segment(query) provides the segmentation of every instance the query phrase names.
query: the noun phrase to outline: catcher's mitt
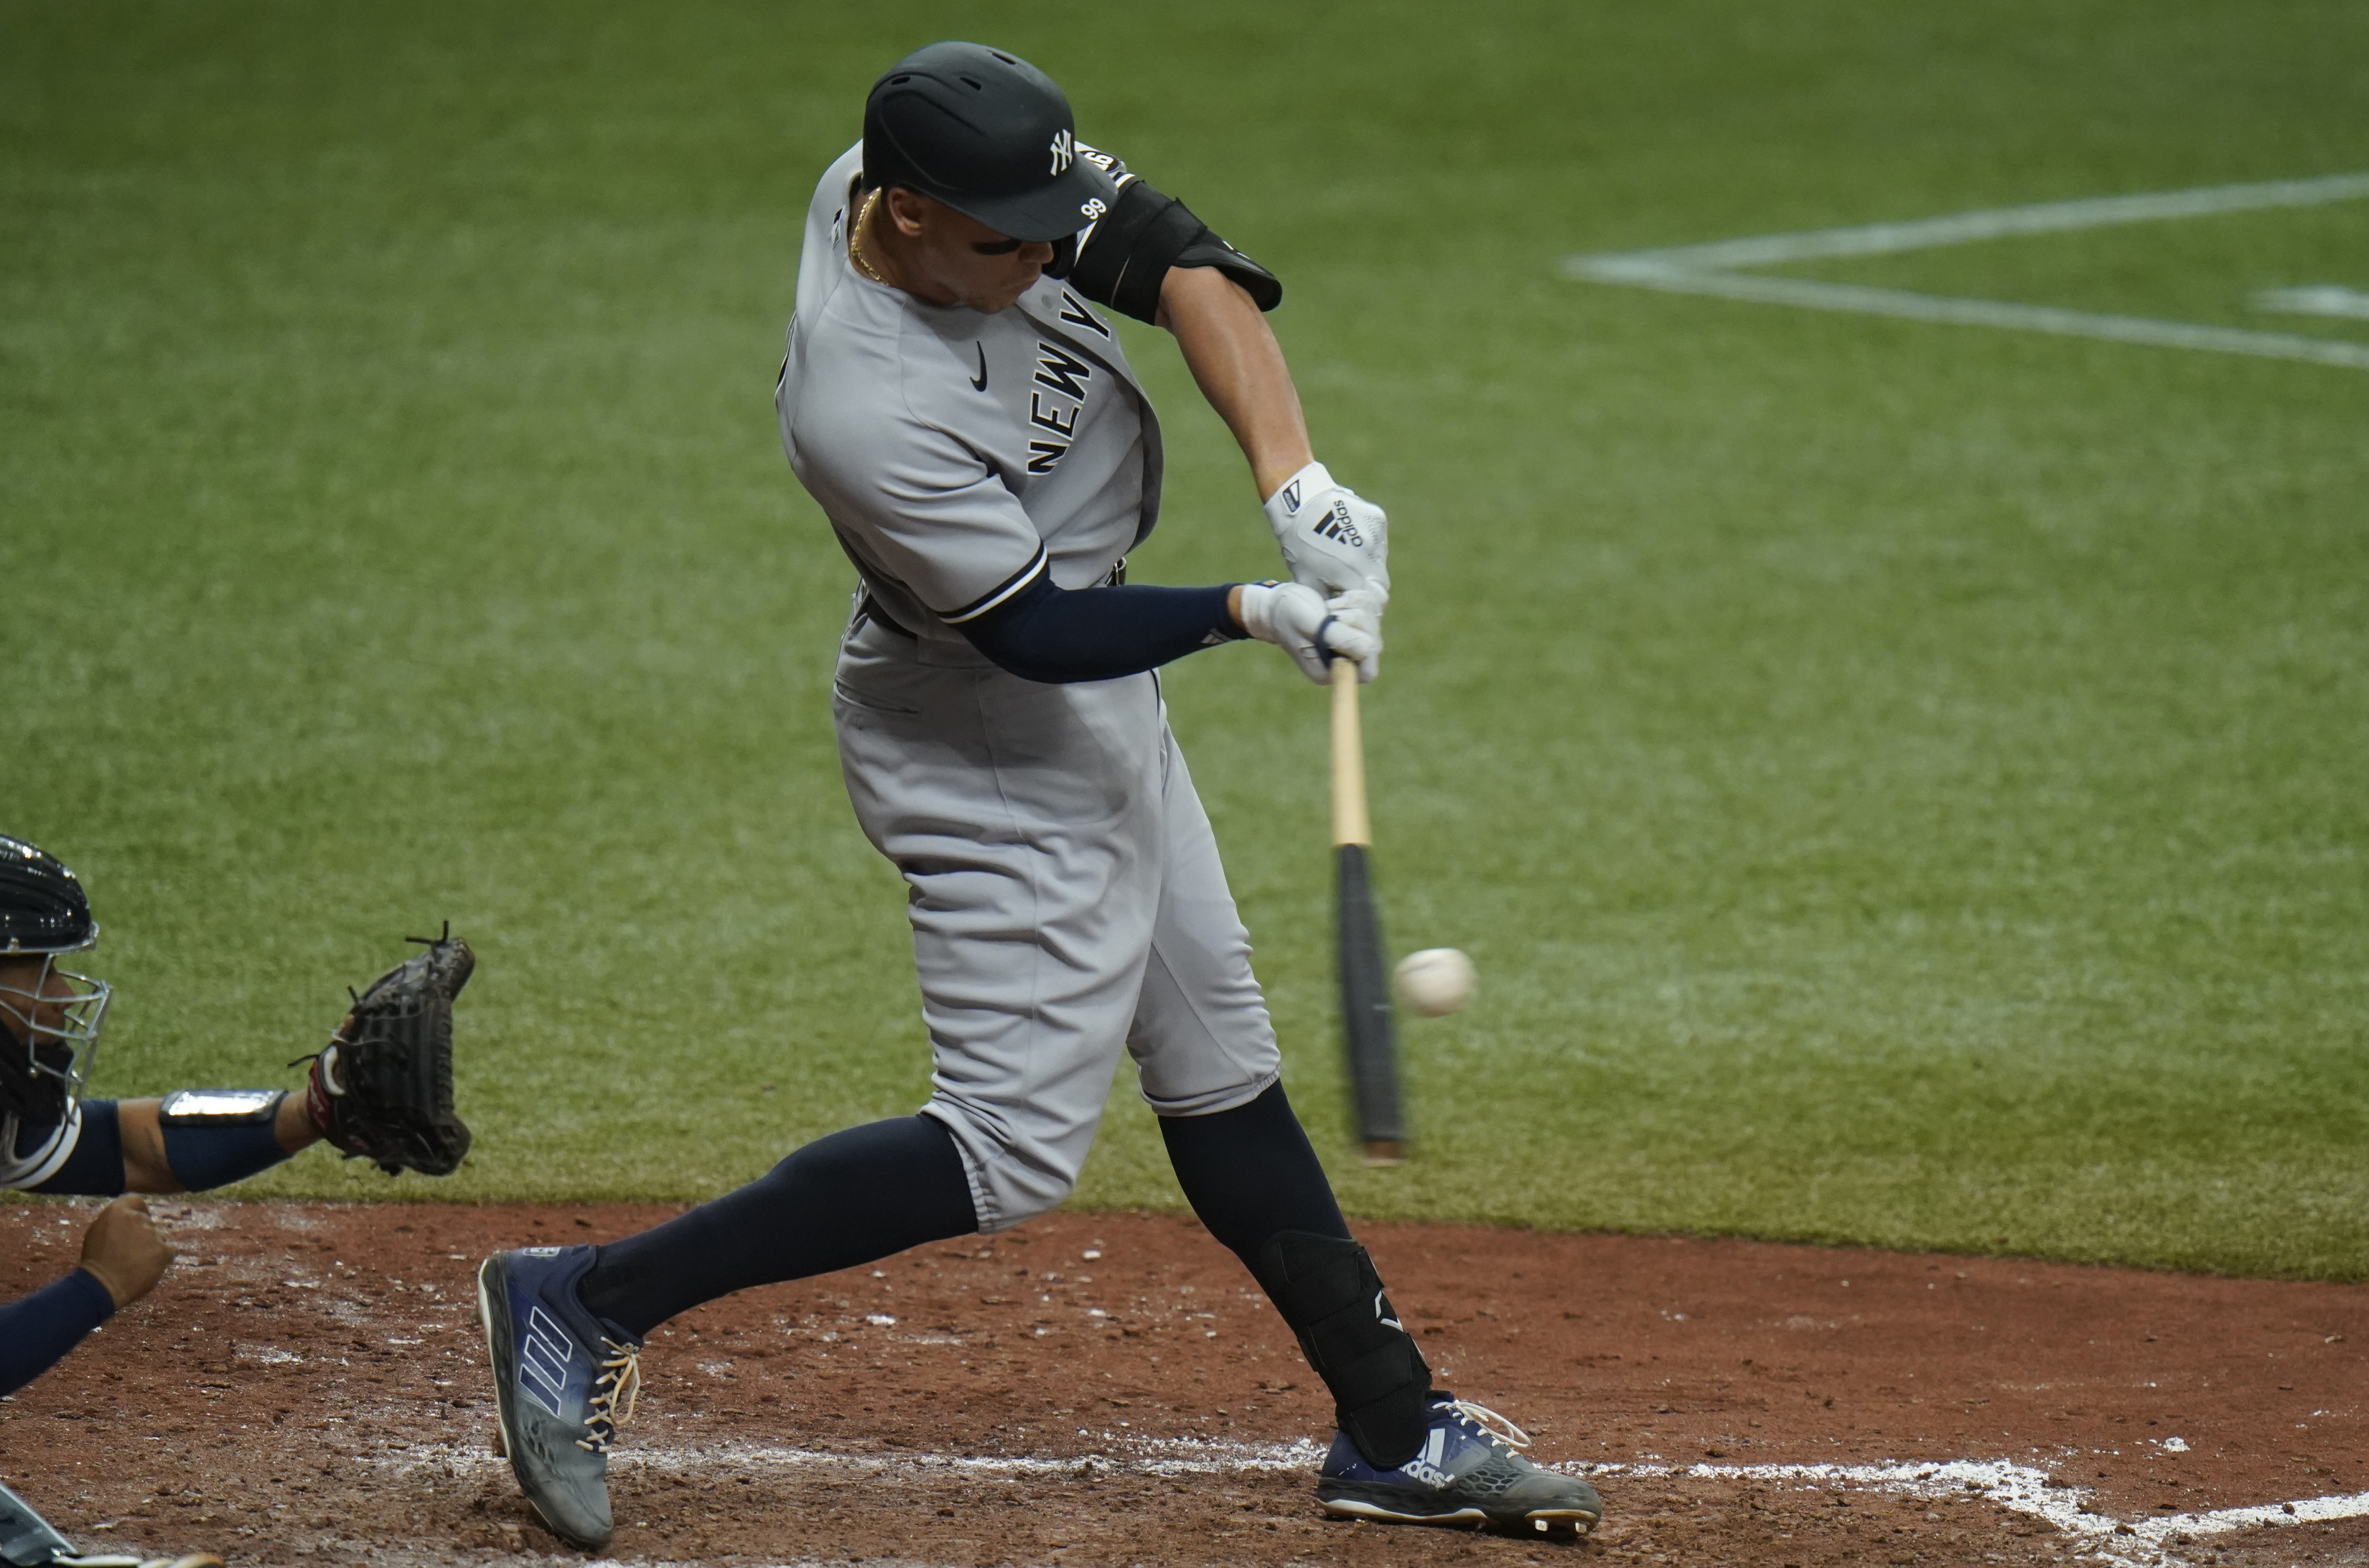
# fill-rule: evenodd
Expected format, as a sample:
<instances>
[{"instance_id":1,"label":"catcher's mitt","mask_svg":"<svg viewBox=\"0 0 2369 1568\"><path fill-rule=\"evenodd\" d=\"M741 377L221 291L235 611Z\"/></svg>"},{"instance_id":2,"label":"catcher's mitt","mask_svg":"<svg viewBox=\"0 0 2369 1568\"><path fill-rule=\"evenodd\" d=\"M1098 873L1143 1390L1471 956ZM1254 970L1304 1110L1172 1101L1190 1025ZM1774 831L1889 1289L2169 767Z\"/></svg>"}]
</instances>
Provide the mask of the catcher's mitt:
<instances>
[{"instance_id":1,"label":"catcher's mitt","mask_svg":"<svg viewBox=\"0 0 2369 1568\"><path fill-rule=\"evenodd\" d=\"M414 938L425 950L378 978L358 998L328 1045L314 1058L306 1093L308 1112L327 1140L349 1158L369 1158L392 1176L406 1167L434 1176L455 1171L470 1146L471 1134L454 1112L452 1065L452 1003L473 973L475 957L465 942L450 936L449 921L439 939Z\"/></svg>"}]
</instances>

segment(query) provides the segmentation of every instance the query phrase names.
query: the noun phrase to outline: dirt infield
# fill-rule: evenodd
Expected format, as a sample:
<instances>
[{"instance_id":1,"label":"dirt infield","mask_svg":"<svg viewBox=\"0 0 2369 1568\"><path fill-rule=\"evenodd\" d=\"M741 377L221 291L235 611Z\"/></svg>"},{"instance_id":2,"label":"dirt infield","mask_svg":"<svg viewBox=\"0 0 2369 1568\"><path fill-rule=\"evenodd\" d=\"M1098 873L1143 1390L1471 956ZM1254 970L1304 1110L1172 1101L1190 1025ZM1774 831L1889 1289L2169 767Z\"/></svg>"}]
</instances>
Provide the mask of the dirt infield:
<instances>
[{"instance_id":1,"label":"dirt infield","mask_svg":"<svg viewBox=\"0 0 2369 1568\"><path fill-rule=\"evenodd\" d=\"M1522 1421L1541 1461L1591 1473L1608 1502L1604 1526L1585 1543L1332 1522L1308 1493L1329 1407L1279 1322L1234 1263L1189 1221L1167 1216L1059 1214L996 1238L928 1247L872 1268L745 1294L676 1321L645 1352L646 1395L612 1469L619 1560L681 1562L1192 1563L1629 1561L1774 1568L1835 1563L2369 1562L2369 1290L2351 1286L2235 1281L2018 1262L1677 1239L1556 1235L1430 1226L1367 1226L1399 1306L1420 1329L1441 1383ZM0 1410L0 1473L87 1550L216 1550L235 1562L441 1563L557 1553L488 1449L492 1408L470 1283L475 1260L499 1246L604 1239L672 1211L163 1203L182 1257L159 1290ZM86 1209L39 1203L0 1207L0 1291L13 1297L70 1267Z\"/></svg>"}]
</instances>

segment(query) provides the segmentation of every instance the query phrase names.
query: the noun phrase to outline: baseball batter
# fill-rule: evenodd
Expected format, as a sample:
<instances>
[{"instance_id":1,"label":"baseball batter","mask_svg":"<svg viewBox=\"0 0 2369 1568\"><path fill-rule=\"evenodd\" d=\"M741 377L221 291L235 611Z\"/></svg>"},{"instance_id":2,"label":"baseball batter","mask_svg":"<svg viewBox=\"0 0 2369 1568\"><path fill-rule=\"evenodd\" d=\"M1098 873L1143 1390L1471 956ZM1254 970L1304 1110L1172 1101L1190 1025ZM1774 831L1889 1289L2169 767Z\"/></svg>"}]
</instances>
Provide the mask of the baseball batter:
<instances>
[{"instance_id":1,"label":"baseball batter","mask_svg":"<svg viewBox=\"0 0 2369 1568\"><path fill-rule=\"evenodd\" d=\"M937 1238L1008 1227L1058 1205L1074 1187L1124 1047L1196 1215L1249 1266L1334 1395L1340 1428L1317 1485L1326 1509L1374 1519L1588 1529L1601 1506L1585 1483L1530 1465L1509 1422L1431 1387L1429 1369L1344 1219L1280 1084L1277 1047L1210 828L1167 721L1157 667L1201 648L1252 637L1279 646L1319 684L1340 658L1374 678L1388 590L1385 516L1315 464L1288 371L1261 313L1280 301L1278 281L1112 156L1076 142L1069 103L1051 80L1008 52L942 42L899 61L871 89L861 142L825 171L809 207L777 406L785 452L860 576L836 670L834 715L847 787L863 830L905 877L934 1084L921 1112L820 1139L741 1189L621 1243L498 1253L479 1273L507 1448L525 1494L561 1536L596 1549L612 1534L604 1455L638 1385L641 1340L676 1312L739 1288L852 1266ZM1242 449L1294 581L1162 589L1125 583L1125 557L1157 523L1163 470L1159 424L1107 318L1112 311L1164 326Z\"/></svg>"}]
</instances>

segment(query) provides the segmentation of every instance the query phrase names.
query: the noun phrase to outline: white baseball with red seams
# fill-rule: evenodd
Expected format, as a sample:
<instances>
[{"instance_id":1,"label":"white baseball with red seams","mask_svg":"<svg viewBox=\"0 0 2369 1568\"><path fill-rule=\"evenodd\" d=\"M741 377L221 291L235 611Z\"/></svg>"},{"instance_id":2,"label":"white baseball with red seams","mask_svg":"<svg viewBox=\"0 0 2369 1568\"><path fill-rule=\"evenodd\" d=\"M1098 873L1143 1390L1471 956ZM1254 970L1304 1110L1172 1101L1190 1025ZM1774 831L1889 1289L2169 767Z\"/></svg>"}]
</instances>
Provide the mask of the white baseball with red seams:
<instances>
[{"instance_id":1,"label":"white baseball with red seams","mask_svg":"<svg viewBox=\"0 0 2369 1568\"><path fill-rule=\"evenodd\" d=\"M1401 1004L1424 1016L1444 1016L1460 1010L1472 997L1478 979L1470 956L1454 947L1419 950L1402 958L1393 972L1393 992Z\"/></svg>"}]
</instances>

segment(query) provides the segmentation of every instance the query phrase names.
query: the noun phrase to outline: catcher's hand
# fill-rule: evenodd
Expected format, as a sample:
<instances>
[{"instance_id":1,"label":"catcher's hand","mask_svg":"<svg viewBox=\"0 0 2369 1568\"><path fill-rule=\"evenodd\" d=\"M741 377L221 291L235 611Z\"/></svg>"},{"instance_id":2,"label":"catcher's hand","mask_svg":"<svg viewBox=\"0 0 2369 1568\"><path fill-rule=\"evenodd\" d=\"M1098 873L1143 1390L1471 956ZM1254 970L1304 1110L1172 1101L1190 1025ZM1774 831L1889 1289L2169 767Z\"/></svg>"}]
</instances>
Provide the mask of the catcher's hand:
<instances>
[{"instance_id":1,"label":"catcher's hand","mask_svg":"<svg viewBox=\"0 0 2369 1568\"><path fill-rule=\"evenodd\" d=\"M306 1091L307 1111L326 1139L349 1158L369 1158L392 1176L406 1167L431 1175L450 1174L470 1148L471 1133L454 1112L452 1067L452 1003L474 971L475 956L465 942L450 936L449 922L440 939L408 938L425 949L377 979L362 992L325 1048L315 1057Z\"/></svg>"}]
</instances>

